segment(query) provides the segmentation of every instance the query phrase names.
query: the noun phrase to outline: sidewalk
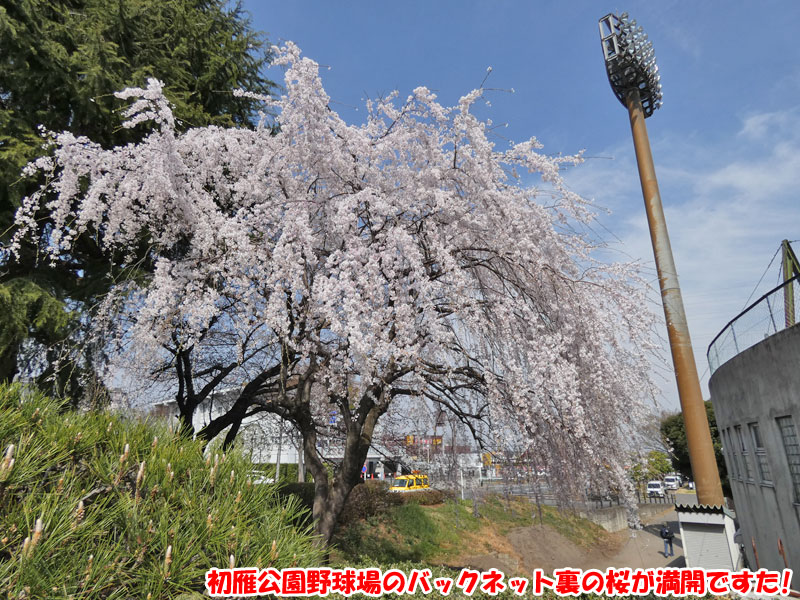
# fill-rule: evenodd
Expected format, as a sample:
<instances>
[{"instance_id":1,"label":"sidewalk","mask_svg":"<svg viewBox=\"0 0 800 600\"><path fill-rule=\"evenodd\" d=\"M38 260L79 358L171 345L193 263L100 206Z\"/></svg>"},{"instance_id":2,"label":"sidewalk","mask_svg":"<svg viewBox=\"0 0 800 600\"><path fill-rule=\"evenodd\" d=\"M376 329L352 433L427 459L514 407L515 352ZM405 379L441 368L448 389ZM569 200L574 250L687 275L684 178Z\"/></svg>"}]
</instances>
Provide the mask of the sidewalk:
<instances>
[{"instance_id":1,"label":"sidewalk","mask_svg":"<svg viewBox=\"0 0 800 600\"><path fill-rule=\"evenodd\" d=\"M610 567L650 568L659 567L684 567L685 563L679 525L676 512L670 507L662 513L643 522L644 528L638 531L630 530L622 534L629 536L628 540L620 550L612 557L598 561L594 561L586 567L603 570ZM665 520L676 535L673 541L674 557L663 557L664 544L660 534L660 530Z\"/></svg>"}]
</instances>

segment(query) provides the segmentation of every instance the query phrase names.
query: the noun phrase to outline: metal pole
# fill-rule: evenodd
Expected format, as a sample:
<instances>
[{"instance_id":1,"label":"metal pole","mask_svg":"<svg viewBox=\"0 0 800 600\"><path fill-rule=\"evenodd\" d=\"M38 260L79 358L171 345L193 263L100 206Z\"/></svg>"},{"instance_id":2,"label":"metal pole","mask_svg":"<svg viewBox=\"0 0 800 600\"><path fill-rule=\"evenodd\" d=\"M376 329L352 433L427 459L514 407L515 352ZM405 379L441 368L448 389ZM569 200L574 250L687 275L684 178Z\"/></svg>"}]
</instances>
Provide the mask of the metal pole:
<instances>
[{"instance_id":1,"label":"metal pole","mask_svg":"<svg viewBox=\"0 0 800 600\"><path fill-rule=\"evenodd\" d=\"M777 326L775 320L773 311L771 307L770 301L770 297L768 296L767 295L766 300L768 306L768 310L772 324L773 324L773 333L777 333Z\"/></svg>"},{"instance_id":2,"label":"metal pole","mask_svg":"<svg viewBox=\"0 0 800 600\"><path fill-rule=\"evenodd\" d=\"M657 269L668 333L682 411L685 423L689 455L696 486L697 499L700 504L724 506L724 500L709 427L687 325L685 314L662 206L639 92L635 88L625 93L641 184Z\"/></svg>"},{"instance_id":3,"label":"metal pole","mask_svg":"<svg viewBox=\"0 0 800 600\"><path fill-rule=\"evenodd\" d=\"M759 560L757 548L754 538L751 535L751 542L755 558L756 565L757 569L760 569L760 565Z\"/></svg>"},{"instance_id":4,"label":"metal pole","mask_svg":"<svg viewBox=\"0 0 800 600\"><path fill-rule=\"evenodd\" d=\"M282 419L279 418L279 432L276 459L275 483L279 483L280 479L281 455L282 435L282 431L283 427L282 423Z\"/></svg>"},{"instance_id":5,"label":"metal pole","mask_svg":"<svg viewBox=\"0 0 800 600\"><path fill-rule=\"evenodd\" d=\"M781 538L778 538L778 549L783 559L784 565L787 570L789 568L788 563L786 557L784 546L783 546Z\"/></svg>"},{"instance_id":6,"label":"metal pole","mask_svg":"<svg viewBox=\"0 0 800 600\"><path fill-rule=\"evenodd\" d=\"M787 329L795 324L794 291L793 284L784 285L785 325ZM791 251L788 240L782 240L782 251L783 257L782 266L784 283L788 282L792 277L794 272Z\"/></svg>"}]
</instances>

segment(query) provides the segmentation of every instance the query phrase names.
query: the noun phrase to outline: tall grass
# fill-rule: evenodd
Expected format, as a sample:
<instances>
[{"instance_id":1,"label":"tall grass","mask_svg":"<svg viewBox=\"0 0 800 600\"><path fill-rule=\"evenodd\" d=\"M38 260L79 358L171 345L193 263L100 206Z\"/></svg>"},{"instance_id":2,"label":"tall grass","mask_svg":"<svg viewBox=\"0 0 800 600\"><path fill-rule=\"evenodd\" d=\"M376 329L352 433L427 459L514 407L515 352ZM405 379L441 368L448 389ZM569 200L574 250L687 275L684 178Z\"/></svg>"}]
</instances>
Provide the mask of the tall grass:
<instances>
[{"instance_id":1,"label":"tall grass","mask_svg":"<svg viewBox=\"0 0 800 600\"><path fill-rule=\"evenodd\" d=\"M318 565L320 558L308 529L297 530L300 509L296 500L278 498L273 485L253 485L249 477L253 465L240 451L202 453L201 443L176 436L163 425L144 422L113 414L65 412L63 404L20 386L0 386L0 497L0 596L14 598L172 598L186 592L203 590L204 572L212 567Z\"/></svg>"}]
</instances>

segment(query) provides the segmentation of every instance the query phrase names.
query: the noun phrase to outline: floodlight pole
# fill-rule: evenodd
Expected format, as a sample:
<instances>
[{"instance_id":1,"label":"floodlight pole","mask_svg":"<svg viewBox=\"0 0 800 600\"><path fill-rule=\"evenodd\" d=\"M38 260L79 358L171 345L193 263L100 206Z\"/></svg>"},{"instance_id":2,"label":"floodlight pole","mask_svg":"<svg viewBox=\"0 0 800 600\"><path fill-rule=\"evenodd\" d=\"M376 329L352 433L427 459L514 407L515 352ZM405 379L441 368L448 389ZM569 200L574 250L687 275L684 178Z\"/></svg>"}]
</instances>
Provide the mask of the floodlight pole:
<instances>
[{"instance_id":1,"label":"floodlight pole","mask_svg":"<svg viewBox=\"0 0 800 600\"><path fill-rule=\"evenodd\" d=\"M676 271L672 254L645 123L645 119L661 106L661 85L652 45L643 31L625 12L620 15L610 14L599 20L601 40L609 82L615 95L628 110L643 194L659 280L668 333L682 411L684 416L689 454L699 502L705 505L723 506L724 500L707 418L698 377Z\"/></svg>"},{"instance_id":2,"label":"floodlight pole","mask_svg":"<svg viewBox=\"0 0 800 600\"><path fill-rule=\"evenodd\" d=\"M625 102L628 109L638 168L658 275L669 340L682 411L684 417L688 448L693 475L695 479L697 499L700 504L724 506L724 500L705 407L699 381L675 265L672 253L651 151L640 94L636 87L625 92Z\"/></svg>"}]
</instances>

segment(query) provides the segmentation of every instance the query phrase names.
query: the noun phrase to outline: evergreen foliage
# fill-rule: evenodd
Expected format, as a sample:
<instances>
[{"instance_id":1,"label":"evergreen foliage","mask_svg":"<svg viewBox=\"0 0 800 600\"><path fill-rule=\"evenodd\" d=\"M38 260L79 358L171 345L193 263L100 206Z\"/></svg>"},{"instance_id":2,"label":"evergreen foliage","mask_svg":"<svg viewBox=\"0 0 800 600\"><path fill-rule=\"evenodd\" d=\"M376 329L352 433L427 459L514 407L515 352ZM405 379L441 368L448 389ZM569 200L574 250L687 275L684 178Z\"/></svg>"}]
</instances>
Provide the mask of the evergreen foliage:
<instances>
[{"instance_id":1,"label":"evergreen foliage","mask_svg":"<svg viewBox=\"0 0 800 600\"><path fill-rule=\"evenodd\" d=\"M684 418L682 413L678 412L663 419L660 427L661 435L672 449L673 465L676 471L680 472L685 477L692 476ZM728 481L726 465L724 460L722 444L716 422L714 410L711 400L706 400L705 404L706 412L711 434L716 462L725 493L730 496L730 485Z\"/></svg>"},{"instance_id":2,"label":"evergreen foliage","mask_svg":"<svg viewBox=\"0 0 800 600\"><path fill-rule=\"evenodd\" d=\"M15 278L0 286L0 313L3 319L3 325L0 329L0 369L4 371L11 370L17 357L16 350L19 346L30 334L31 328L38 342L45 344L64 336L70 322L69 314L64 311L62 303L50 293L32 281L24 278Z\"/></svg>"},{"instance_id":3,"label":"evergreen foliage","mask_svg":"<svg viewBox=\"0 0 800 600\"><path fill-rule=\"evenodd\" d=\"M64 404L18 386L0 386L0 445L5 453L0 463L0 596L18 598L148 598L171 598L186 592L203 590L205 571L212 567L227 567L232 559L236 566L286 567L318 564L319 557L308 528L298 530L295 524L304 521L297 500L278 497L273 485L253 485L250 479L252 464L239 450L203 456L200 443L179 437L163 426L100 412L63 412Z\"/></svg>"},{"instance_id":4,"label":"evergreen foliage","mask_svg":"<svg viewBox=\"0 0 800 600\"><path fill-rule=\"evenodd\" d=\"M103 0L6 0L0 3L0 233L0 243L7 239L19 201L41 182L23 179L22 167L43 153L39 126L57 132L67 129L108 147L138 140L142 131L121 127L120 103L112 93L131 85L143 85L150 76L170 82L165 91L173 104L179 130L204 125L237 126L248 125L255 109L252 98L234 96L232 90L240 88L267 95L274 85L260 74L270 57L264 36L252 30L248 19L238 5L232 7L224 0L120 0L114 3ZM87 236L73 250L70 257L53 265L39 262L36 244L26 246L18 262L11 262L0 245L0 297L14 296L22 286L27 297L13 300L19 310L13 315L0 311L0 330L11 331L0 339L0 381L14 377L21 342L30 336L46 346L63 340L63 328L40 327L42 318L49 324L70 320L66 313L80 310L109 287L108 261L101 258L93 241ZM29 311L31 295L41 299L71 300L69 308L62 302L40 302L34 314ZM17 320L22 313L31 317L27 322ZM65 391L74 394L79 391L73 386Z\"/></svg>"},{"instance_id":5,"label":"evergreen foliage","mask_svg":"<svg viewBox=\"0 0 800 600\"><path fill-rule=\"evenodd\" d=\"M649 480L659 480L669 473L675 468L667 454L658 450L650 450L644 459L632 466L631 471L631 478L640 485Z\"/></svg>"}]
</instances>

